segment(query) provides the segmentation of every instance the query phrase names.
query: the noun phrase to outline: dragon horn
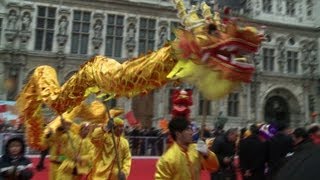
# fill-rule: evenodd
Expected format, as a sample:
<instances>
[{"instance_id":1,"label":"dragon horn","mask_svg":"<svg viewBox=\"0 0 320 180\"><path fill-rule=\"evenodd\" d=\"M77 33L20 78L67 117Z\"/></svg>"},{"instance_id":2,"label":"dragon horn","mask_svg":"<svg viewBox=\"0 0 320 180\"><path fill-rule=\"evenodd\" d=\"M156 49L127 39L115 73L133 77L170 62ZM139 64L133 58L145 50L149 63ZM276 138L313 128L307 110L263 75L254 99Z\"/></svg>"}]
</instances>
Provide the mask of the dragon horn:
<instances>
[{"instance_id":1,"label":"dragon horn","mask_svg":"<svg viewBox=\"0 0 320 180\"><path fill-rule=\"evenodd\" d=\"M208 18L212 18L213 14L212 16L211 8L206 4L207 3L203 1L201 4L201 9L203 18L207 19Z\"/></svg>"},{"instance_id":2,"label":"dragon horn","mask_svg":"<svg viewBox=\"0 0 320 180\"><path fill-rule=\"evenodd\" d=\"M190 10L190 11L187 12L185 6L183 2L183 0L173 0L176 6L176 8L178 11L178 16L181 20L181 24L185 26L187 29L191 29L195 30L196 29L203 24L204 20L204 19L199 18L197 14L198 6L192 6Z\"/></svg>"},{"instance_id":3,"label":"dragon horn","mask_svg":"<svg viewBox=\"0 0 320 180\"><path fill-rule=\"evenodd\" d=\"M176 6L177 11L178 9L178 17L182 20L186 17L187 13L185 6L183 2L183 0L173 0L173 1Z\"/></svg>"},{"instance_id":4,"label":"dragon horn","mask_svg":"<svg viewBox=\"0 0 320 180\"><path fill-rule=\"evenodd\" d=\"M211 21L216 25L219 30L221 30L221 23L220 14L218 12L214 12L214 15L212 14L211 9L205 2L202 2L201 5L201 9L203 18L205 18L207 20Z\"/></svg>"}]
</instances>

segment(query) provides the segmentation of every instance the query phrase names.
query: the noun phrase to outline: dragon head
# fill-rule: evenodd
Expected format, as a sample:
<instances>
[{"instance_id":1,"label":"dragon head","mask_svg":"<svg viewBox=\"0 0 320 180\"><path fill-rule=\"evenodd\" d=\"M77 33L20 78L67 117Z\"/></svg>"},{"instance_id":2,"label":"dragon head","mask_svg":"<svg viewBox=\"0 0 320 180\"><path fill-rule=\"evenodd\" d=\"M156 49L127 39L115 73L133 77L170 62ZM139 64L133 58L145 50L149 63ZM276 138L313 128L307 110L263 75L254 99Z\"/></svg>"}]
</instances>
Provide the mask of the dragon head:
<instances>
[{"instance_id":1,"label":"dragon head","mask_svg":"<svg viewBox=\"0 0 320 180\"><path fill-rule=\"evenodd\" d=\"M185 8L182 0L174 0L178 12L178 16L182 21L181 23L185 28L176 30L176 35L177 39L173 42L176 57L179 61L167 77L170 79L179 79L194 85L198 87L204 96L209 99L215 99L223 96L229 93L242 82L250 82L255 69L253 65L249 60L250 55L257 51L263 39L263 35L259 33L256 28L247 26L241 26L237 24L235 19L226 19L221 20L219 13L212 14L210 8L205 2L201 3L200 8L202 12L202 18L197 14L199 7L193 6L188 13Z\"/></svg>"}]
</instances>

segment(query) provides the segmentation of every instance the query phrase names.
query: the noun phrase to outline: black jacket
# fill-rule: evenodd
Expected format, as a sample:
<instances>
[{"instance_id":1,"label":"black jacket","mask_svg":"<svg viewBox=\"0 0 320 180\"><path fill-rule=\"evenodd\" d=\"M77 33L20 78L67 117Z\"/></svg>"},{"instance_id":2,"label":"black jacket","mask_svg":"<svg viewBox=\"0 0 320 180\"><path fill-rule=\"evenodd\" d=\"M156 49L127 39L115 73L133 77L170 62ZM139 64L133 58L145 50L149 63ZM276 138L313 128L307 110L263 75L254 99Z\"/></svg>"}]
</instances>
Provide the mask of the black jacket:
<instances>
[{"instance_id":1,"label":"black jacket","mask_svg":"<svg viewBox=\"0 0 320 180\"><path fill-rule=\"evenodd\" d=\"M285 161L286 155L291 152L293 152L293 141L291 137L282 133L277 133L276 135L267 142L268 150L268 163L270 174L276 174L280 167L282 167Z\"/></svg>"},{"instance_id":2,"label":"black jacket","mask_svg":"<svg viewBox=\"0 0 320 180\"><path fill-rule=\"evenodd\" d=\"M275 180L304 180L302 179L309 180L318 179L320 176L320 172L319 168L320 164L320 146L314 144L310 141L309 141L302 144L297 148L296 149L294 153L288 160L284 166L280 169L276 176Z\"/></svg>"},{"instance_id":3,"label":"black jacket","mask_svg":"<svg viewBox=\"0 0 320 180\"><path fill-rule=\"evenodd\" d=\"M233 157L235 154L235 143L233 142L228 141L227 136L225 135L220 135L222 136L218 136L214 141L211 149L216 155L219 161L220 167L222 170L228 168L232 168L231 164L227 165L223 163L223 159L226 157Z\"/></svg>"},{"instance_id":4,"label":"black jacket","mask_svg":"<svg viewBox=\"0 0 320 180\"><path fill-rule=\"evenodd\" d=\"M259 173L263 175L267 158L267 148L266 143L261 141L257 136L252 135L240 141L239 151L240 165L241 168L244 173L246 170L250 170L251 173Z\"/></svg>"},{"instance_id":5,"label":"black jacket","mask_svg":"<svg viewBox=\"0 0 320 180\"><path fill-rule=\"evenodd\" d=\"M28 167L27 169L28 164L30 166L32 162L28 158L24 156L25 148L25 147L24 143L22 139L17 137L12 137L14 138L9 139L5 147L5 153L0 159L0 179L13 180L29 180L33 177L33 173ZM9 144L14 141L18 141L21 142L22 146L22 151L20 155L15 157L11 156L9 153Z\"/></svg>"}]
</instances>

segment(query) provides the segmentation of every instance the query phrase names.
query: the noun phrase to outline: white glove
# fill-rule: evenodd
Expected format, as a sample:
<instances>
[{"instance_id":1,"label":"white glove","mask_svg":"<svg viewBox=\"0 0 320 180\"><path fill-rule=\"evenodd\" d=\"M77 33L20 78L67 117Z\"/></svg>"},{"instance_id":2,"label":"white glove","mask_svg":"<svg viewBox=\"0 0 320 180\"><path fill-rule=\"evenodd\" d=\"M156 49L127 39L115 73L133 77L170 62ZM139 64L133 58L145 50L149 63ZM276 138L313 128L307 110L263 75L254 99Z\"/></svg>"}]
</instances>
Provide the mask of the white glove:
<instances>
[{"instance_id":1,"label":"white glove","mask_svg":"<svg viewBox=\"0 0 320 180\"><path fill-rule=\"evenodd\" d=\"M26 166L22 165L18 165L20 166L17 166L17 171L21 171L25 169Z\"/></svg>"},{"instance_id":2,"label":"white glove","mask_svg":"<svg viewBox=\"0 0 320 180\"><path fill-rule=\"evenodd\" d=\"M2 168L1 167L0 172L5 172L6 171L10 174L13 172L14 168L14 166L10 166L8 167Z\"/></svg>"},{"instance_id":3,"label":"white glove","mask_svg":"<svg viewBox=\"0 0 320 180\"><path fill-rule=\"evenodd\" d=\"M196 150L204 155L207 155L208 153L208 148L205 142L201 140L199 140L198 139L197 144Z\"/></svg>"}]
</instances>

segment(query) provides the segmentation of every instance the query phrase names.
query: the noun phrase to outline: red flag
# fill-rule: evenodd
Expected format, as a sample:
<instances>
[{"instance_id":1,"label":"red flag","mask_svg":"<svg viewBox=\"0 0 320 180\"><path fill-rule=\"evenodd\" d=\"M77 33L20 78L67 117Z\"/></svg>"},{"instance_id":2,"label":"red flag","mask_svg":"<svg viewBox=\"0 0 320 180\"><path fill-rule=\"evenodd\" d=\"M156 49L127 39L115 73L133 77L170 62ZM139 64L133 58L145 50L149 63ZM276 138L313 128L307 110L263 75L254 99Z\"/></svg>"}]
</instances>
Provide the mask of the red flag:
<instances>
[{"instance_id":1,"label":"red flag","mask_svg":"<svg viewBox=\"0 0 320 180\"><path fill-rule=\"evenodd\" d=\"M166 119L163 119L159 120L159 127L163 130L167 130L168 128L168 121Z\"/></svg>"},{"instance_id":2,"label":"red flag","mask_svg":"<svg viewBox=\"0 0 320 180\"><path fill-rule=\"evenodd\" d=\"M1 104L0 107L0 113L3 113L7 111L6 105L5 104Z\"/></svg>"},{"instance_id":3,"label":"red flag","mask_svg":"<svg viewBox=\"0 0 320 180\"><path fill-rule=\"evenodd\" d=\"M130 125L132 126L138 124L139 122L135 117L133 111L129 111L129 112L125 114L125 117Z\"/></svg>"}]
</instances>

